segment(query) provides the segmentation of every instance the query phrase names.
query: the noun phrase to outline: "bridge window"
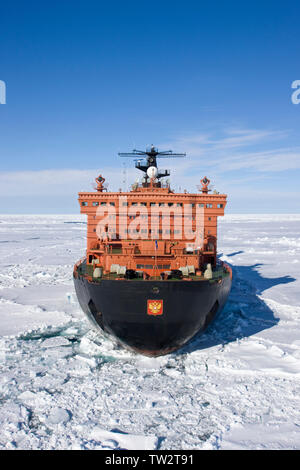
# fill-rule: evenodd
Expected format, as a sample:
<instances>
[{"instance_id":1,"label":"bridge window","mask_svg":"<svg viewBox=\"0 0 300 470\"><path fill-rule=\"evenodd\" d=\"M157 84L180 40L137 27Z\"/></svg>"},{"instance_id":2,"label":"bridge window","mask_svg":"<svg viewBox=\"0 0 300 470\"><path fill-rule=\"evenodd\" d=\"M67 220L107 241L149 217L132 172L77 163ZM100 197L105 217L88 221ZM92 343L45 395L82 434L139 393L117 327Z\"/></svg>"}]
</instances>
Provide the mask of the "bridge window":
<instances>
[{"instance_id":1,"label":"bridge window","mask_svg":"<svg viewBox=\"0 0 300 470\"><path fill-rule=\"evenodd\" d=\"M84 201L80 203L82 204L80 205L84 206L88 206L88 203Z\"/></svg>"},{"instance_id":2,"label":"bridge window","mask_svg":"<svg viewBox=\"0 0 300 470\"><path fill-rule=\"evenodd\" d=\"M206 204L207 209L208 208L212 208L214 206L211 204Z\"/></svg>"},{"instance_id":3,"label":"bridge window","mask_svg":"<svg viewBox=\"0 0 300 470\"><path fill-rule=\"evenodd\" d=\"M223 208L223 204L218 204L217 207L219 208Z\"/></svg>"},{"instance_id":4,"label":"bridge window","mask_svg":"<svg viewBox=\"0 0 300 470\"><path fill-rule=\"evenodd\" d=\"M95 206L99 206L99 202L93 202L92 204L95 208Z\"/></svg>"}]
</instances>

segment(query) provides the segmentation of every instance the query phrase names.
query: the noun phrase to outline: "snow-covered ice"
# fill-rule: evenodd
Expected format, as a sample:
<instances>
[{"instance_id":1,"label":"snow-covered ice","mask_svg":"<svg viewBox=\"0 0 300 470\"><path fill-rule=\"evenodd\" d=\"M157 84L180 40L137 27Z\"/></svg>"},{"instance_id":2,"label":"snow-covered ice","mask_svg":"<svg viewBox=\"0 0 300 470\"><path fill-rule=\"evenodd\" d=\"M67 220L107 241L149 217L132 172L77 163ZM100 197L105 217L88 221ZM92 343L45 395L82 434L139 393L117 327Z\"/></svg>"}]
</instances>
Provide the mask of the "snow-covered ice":
<instances>
[{"instance_id":1,"label":"snow-covered ice","mask_svg":"<svg viewBox=\"0 0 300 470\"><path fill-rule=\"evenodd\" d=\"M72 275L73 264L85 253L86 220L81 215L0 216L0 447L4 449L290 449L300 449L300 215L270 215L227 215L219 223L219 256L233 267L234 282L228 302L221 315L207 331L178 352L155 359L136 355L116 346L109 340L94 332L78 306L73 286Z\"/></svg>"}]
</instances>

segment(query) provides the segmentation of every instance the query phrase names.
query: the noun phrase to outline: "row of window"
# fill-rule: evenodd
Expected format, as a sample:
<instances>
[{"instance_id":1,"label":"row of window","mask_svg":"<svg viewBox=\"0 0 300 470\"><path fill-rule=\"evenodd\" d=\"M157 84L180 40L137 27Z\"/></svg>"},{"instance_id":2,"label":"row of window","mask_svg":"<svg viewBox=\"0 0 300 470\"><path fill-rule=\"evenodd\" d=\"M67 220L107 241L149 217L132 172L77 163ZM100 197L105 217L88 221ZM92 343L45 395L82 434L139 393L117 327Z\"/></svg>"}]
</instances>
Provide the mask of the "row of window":
<instances>
[{"instance_id":1,"label":"row of window","mask_svg":"<svg viewBox=\"0 0 300 470\"><path fill-rule=\"evenodd\" d=\"M115 206L115 202L108 202L110 203L102 202L100 203L95 201L93 203L92 201L92 206L96 207L100 205L101 206L106 206L110 205L111 206ZM170 208L171 206L182 207L184 203L167 203L166 206L167 204ZM155 206L157 205L161 207L161 206L165 206L165 203L157 203L159 204L154 203L150 203L150 206ZM207 208L213 208L213 204L207 202L206 207ZM88 202L82 200L81 205L84 206L88 206ZM128 202L124 202L123 201L122 206L128 206L129 204ZM217 208L223 208L223 204L217 204ZM147 203L138 203L142 206L147 206ZM201 203L202 204L198 204L198 207L205 207L205 205ZM136 206L139 204L137 203L132 203L131 206ZM193 204L189 204L193 207L195 207L195 206L194 202Z\"/></svg>"},{"instance_id":2,"label":"row of window","mask_svg":"<svg viewBox=\"0 0 300 470\"><path fill-rule=\"evenodd\" d=\"M100 203L96 201L94 201L93 203L92 201L92 206L96 207L100 205L101 206L105 206L109 205L111 206L115 206L115 203L113 202L105 203L107 202L102 202ZM83 206L88 206L88 202L84 201L82 201L81 204Z\"/></svg>"},{"instance_id":3,"label":"row of window","mask_svg":"<svg viewBox=\"0 0 300 470\"><path fill-rule=\"evenodd\" d=\"M165 218L168 220L169 217L171 222L175 217L181 217L181 215L175 215L171 214L169 215L159 215L159 222L160 222ZM140 217L143 219L147 219L149 215L145 214L139 214L137 215L132 215L128 216L128 219L131 220L135 220L135 219ZM111 214L107 216L109 220L117 221L117 217L115 214ZM184 219L187 220L194 221L196 220L195 216L184 216ZM212 221L212 217L208 217L208 221ZM93 216L93 219L96 220L96 216ZM149 220L151 220L151 217L149 217Z\"/></svg>"},{"instance_id":4,"label":"row of window","mask_svg":"<svg viewBox=\"0 0 300 470\"><path fill-rule=\"evenodd\" d=\"M149 265L137 264L136 267L136 269L152 269L153 267L153 265ZM157 268L160 269L170 269L170 265L157 265Z\"/></svg>"},{"instance_id":5,"label":"row of window","mask_svg":"<svg viewBox=\"0 0 300 470\"><path fill-rule=\"evenodd\" d=\"M163 234L161 233L170 234L179 234L182 232L179 230L165 229L164 231L161 229L148 229L150 230L145 229L141 229L140 231L133 229L126 229L128 230L124 230L124 233L132 234L137 233L143 233L148 234L146 233L153 234Z\"/></svg>"},{"instance_id":6,"label":"row of window","mask_svg":"<svg viewBox=\"0 0 300 470\"><path fill-rule=\"evenodd\" d=\"M183 215L173 214L168 214L166 215L159 215L159 220L161 220L165 218L167 219L170 218L170 219L177 218L181 218L182 216ZM137 215L129 215L128 218L129 220L133 220L137 218L147 219L149 215L145 214L139 214ZM197 217L193 216L186 216L186 215L182 217L187 220L191 220L195 221ZM109 218L111 218L115 217L115 215L110 215ZM208 217L208 220L210 221L213 219L210 217ZM153 220L153 215L152 218Z\"/></svg>"},{"instance_id":7,"label":"row of window","mask_svg":"<svg viewBox=\"0 0 300 470\"><path fill-rule=\"evenodd\" d=\"M162 233L167 234L172 235L170 234L178 235L182 233L182 231L180 230L165 229L164 231L161 229L148 229L150 230L144 229L137 230L131 229L127 229L122 232L122 233L133 234L138 234L140 233L148 235L149 234L159 234L157 235L164 234ZM115 232L113 228L109 227L108 226L107 230L102 233L103 234L107 233L114 234L115 236ZM187 229L189 230L184 232L186 233L194 233L193 229ZM212 232L208 229L206 233L210 234ZM94 228L92 232L96 232L96 228Z\"/></svg>"}]
</instances>

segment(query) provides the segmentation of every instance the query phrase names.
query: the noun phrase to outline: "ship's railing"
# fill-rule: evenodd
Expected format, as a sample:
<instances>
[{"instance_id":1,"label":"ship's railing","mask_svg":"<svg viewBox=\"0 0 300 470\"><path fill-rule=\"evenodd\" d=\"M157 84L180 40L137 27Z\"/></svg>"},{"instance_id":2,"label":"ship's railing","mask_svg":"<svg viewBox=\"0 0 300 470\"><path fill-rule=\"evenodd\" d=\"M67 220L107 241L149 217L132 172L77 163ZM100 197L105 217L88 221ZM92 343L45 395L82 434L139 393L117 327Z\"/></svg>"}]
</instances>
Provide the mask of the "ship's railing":
<instances>
[{"instance_id":1,"label":"ship's railing","mask_svg":"<svg viewBox=\"0 0 300 470\"><path fill-rule=\"evenodd\" d=\"M86 260L85 256L84 258L83 256L79 261L78 260L74 266L73 273L75 275L77 275L77 272L80 267L83 266L83 265Z\"/></svg>"},{"instance_id":2,"label":"ship's railing","mask_svg":"<svg viewBox=\"0 0 300 470\"><path fill-rule=\"evenodd\" d=\"M176 281L180 282L185 281L190 281L194 282L205 281L209 280L209 282L221 282L226 277L230 275L231 269L230 271L224 268L220 267L220 268L212 271L212 279L206 279L203 274L199 275L192 274L192 273L187 276L183 276L183 278L171 277L167 279L162 280L161 277L154 273L146 278L142 277L136 277L132 279L128 279L123 275L115 273L107 273L102 275L101 278L96 279L92 277L92 272L86 272L86 275L90 277L92 281L98 283L104 280L116 280L128 282L135 281L147 282L147 280L155 280L165 282L172 281Z\"/></svg>"},{"instance_id":3,"label":"ship's railing","mask_svg":"<svg viewBox=\"0 0 300 470\"><path fill-rule=\"evenodd\" d=\"M232 269L227 263L223 262L222 263L222 264L225 269L229 274L230 275L230 279L232 279Z\"/></svg>"},{"instance_id":4,"label":"ship's railing","mask_svg":"<svg viewBox=\"0 0 300 470\"><path fill-rule=\"evenodd\" d=\"M176 248L172 250L173 251L168 253L164 252L162 253L159 251L155 251L155 249L148 250L144 250L143 248L142 253L139 247L135 246L134 248L130 248L124 247L125 248L117 247L119 248L110 247L107 253L110 254L138 255L153 256L157 255L158 256L170 256L176 253L176 254L185 255L195 255L199 254L202 250L188 250L184 248L176 249ZM204 254L212 254L215 252L213 251L205 251Z\"/></svg>"},{"instance_id":5,"label":"ship's railing","mask_svg":"<svg viewBox=\"0 0 300 470\"><path fill-rule=\"evenodd\" d=\"M173 256L173 253L167 253L153 250L143 250L141 253L140 250L136 250L131 253L135 256L151 256L153 257L158 256L156 257L162 256L166 257L164 256L170 257L168 256ZM132 254L128 252L128 253L125 252L125 254L130 254ZM124 251L123 252L124 254Z\"/></svg>"},{"instance_id":6,"label":"ship's railing","mask_svg":"<svg viewBox=\"0 0 300 470\"><path fill-rule=\"evenodd\" d=\"M86 264L86 258L83 257L75 264L74 269L74 274L76 278L78 274L80 275L87 276L91 280L95 282L101 282L101 279L109 279L113 280L117 279L121 280L123 276L115 273L108 273L104 274L98 279L93 278L94 266ZM223 262L212 269L212 278L209 280L212 282L220 281L225 277L229 275L232 280L232 270L230 266ZM203 273L199 276L191 273L186 277L184 276L183 280L191 280L198 281L205 280ZM153 259L152 268L153 266L154 272L156 268L170 270L169 266L160 265L163 261ZM160 276L157 276L155 273L147 279L156 280L154 279L161 280ZM142 277L138 277L133 280L146 280ZM179 280L176 278L171 278L170 280Z\"/></svg>"}]
</instances>

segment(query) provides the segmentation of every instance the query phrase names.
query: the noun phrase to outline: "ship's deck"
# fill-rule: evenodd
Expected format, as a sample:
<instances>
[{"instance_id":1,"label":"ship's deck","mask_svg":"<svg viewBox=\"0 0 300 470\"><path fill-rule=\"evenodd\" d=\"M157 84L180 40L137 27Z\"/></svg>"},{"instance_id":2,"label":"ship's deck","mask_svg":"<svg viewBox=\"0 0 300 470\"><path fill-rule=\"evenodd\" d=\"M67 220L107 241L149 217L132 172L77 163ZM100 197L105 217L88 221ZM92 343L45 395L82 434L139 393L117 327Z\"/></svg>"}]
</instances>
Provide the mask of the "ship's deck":
<instances>
[{"instance_id":1,"label":"ship's deck","mask_svg":"<svg viewBox=\"0 0 300 470\"><path fill-rule=\"evenodd\" d=\"M84 261L76 266L75 269L80 276L83 276L94 282L100 282L104 280L115 280L132 282L137 281L143 282L156 281L163 282L178 281L176 282L189 281L199 282L208 280L214 282L221 280L226 277L230 275L230 271L227 266L219 265L212 270L212 278L210 279L205 278L203 274L201 276L190 274L181 278L174 277L170 277L167 279L162 280L160 276L155 274L146 279L142 277L136 277L132 279L125 278L125 277L118 274L114 273L103 274L100 278L93 278L93 271L94 267L86 264L86 259Z\"/></svg>"}]
</instances>

